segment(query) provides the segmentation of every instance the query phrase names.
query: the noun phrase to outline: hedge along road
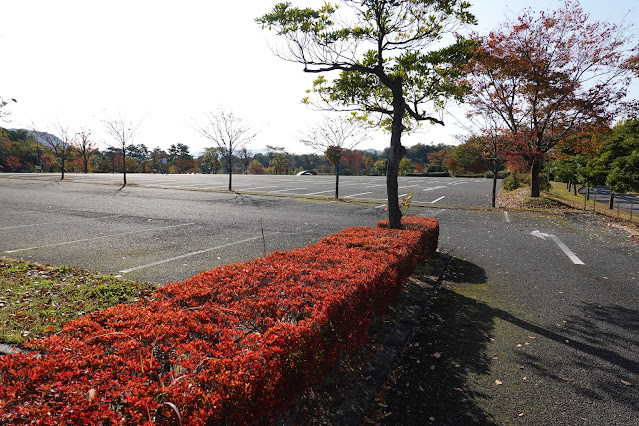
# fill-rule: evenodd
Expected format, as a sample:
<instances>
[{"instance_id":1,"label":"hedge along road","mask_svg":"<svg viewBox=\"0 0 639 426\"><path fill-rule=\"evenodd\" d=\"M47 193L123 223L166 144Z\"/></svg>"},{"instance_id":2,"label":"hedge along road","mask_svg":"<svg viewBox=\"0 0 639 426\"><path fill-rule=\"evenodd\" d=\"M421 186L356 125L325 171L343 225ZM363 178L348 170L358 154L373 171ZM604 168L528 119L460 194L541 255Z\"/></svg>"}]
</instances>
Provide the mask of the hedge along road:
<instances>
[{"instance_id":1,"label":"hedge along road","mask_svg":"<svg viewBox=\"0 0 639 426\"><path fill-rule=\"evenodd\" d=\"M639 415L639 365L635 354L639 351L639 273L637 240L617 228L608 227L583 214L572 213L550 216L520 212L485 211L445 208L435 203L432 208L411 208L410 214L433 216L441 221L440 249L456 257L446 285L460 294L459 301L474 312L461 336L476 337L466 357L443 347L440 360L448 362L454 383L446 382L434 395L438 398L432 405L418 387L429 380L431 362L421 362L426 371L405 369L408 385L402 385L419 399L407 407L395 406L388 424L423 424L424 416L446 401L453 401L448 413L495 419L501 424L519 420L529 424L576 424L583 417L596 424L631 424ZM271 196L142 187L59 182L48 175L37 179L7 178L3 174L0 178L0 249L2 254L57 265L70 265L142 280L161 282L180 280L213 267L263 255L262 221L267 251L289 249L306 245L348 226L371 226L387 214L374 200L367 203L339 202L328 199L294 199ZM427 184L446 187L421 192L452 198L455 191L482 202L473 204L490 205L490 180L447 185L456 178ZM303 177L260 177L262 186L289 181L272 190L306 187L298 184ZM354 178L341 180L379 186L382 178ZM396 416L402 413L415 414L419 423L401 422ZM353 184L350 195L369 191ZM557 240L581 261L575 263ZM426 341L415 347L431 350ZM429 361L433 353L423 353Z\"/></svg>"}]
</instances>

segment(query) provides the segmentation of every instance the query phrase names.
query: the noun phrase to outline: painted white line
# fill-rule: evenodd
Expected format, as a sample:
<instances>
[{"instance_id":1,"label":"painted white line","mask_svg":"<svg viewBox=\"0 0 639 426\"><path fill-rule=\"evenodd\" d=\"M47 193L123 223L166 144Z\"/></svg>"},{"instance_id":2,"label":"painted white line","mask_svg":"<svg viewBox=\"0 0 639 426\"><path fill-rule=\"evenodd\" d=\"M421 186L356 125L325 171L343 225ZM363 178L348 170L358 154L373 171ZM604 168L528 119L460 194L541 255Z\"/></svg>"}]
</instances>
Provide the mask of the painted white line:
<instances>
[{"instance_id":1,"label":"painted white line","mask_svg":"<svg viewBox=\"0 0 639 426\"><path fill-rule=\"evenodd\" d=\"M87 218L74 220L70 220L54 222L50 222L30 224L20 225L0 228L0 230L5 230L21 228L36 226L48 225L63 224L69 223L86 221L103 219L119 217L119 215L111 215L113 216L108 216L92 218Z\"/></svg>"},{"instance_id":2,"label":"painted white line","mask_svg":"<svg viewBox=\"0 0 639 426\"><path fill-rule=\"evenodd\" d=\"M151 267L170 262L192 256L208 252L210 251L222 249L230 246L243 243L248 242L262 238L262 236L259 236L218 246L200 250L194 252L188 253L170 258L139 266L123 270L117 271L124 274L134 271Z\"/></svg>"},{"instance_id":3,"label":"painted white line","mask_svg":"<svg viewBox=\"0 0 639 426\"><path fill-rule=\"evenodd\" d=\"M432 204L434 204L439 201L443 199L444 197L445 199L445 196L441 196L443 197L437 198L437 199L430 202Z\"/></svg>"},{"instance_id":4,"label":"painted white line","mask_svg":"<svg viewBox=\"0 0 639 426\"><path fill-rule=\"evenodd\" d=\"M309 196L320 194L327 193L335 192L334 191L336 190L332 189L334 190L330 190L317 192L307 194L303 194Z\"/></svg>"},{"instance_id":5,"label":"painted white line","mask_svg":"<svg viewBox=\"0 0 639 426\"><path fill-rule=\"evenodd\" d=\"M373 192L363 192L365 193L354 194L343 197L345 198L351 198L362 195L370 194Z\"/></svg>"},{"instance_id":6,"label":"painted white line","mask_svg":"<svg viewBox=\"0 0 639 426\"><path fill-rule=\"evenodd\" d=\"M375 209L384 208L388 205L386 204L382 204L380 205L375 207Z\"/></svg>"},{"instance_id":7,"label":"painted white line","mask_svg":"<svg viewBox=\"0 0 639 426\"><path fill-rule=\"evenodd\" d=\"M509 223L511 222L509 216L508 211L504 211L505 220L508 224Z\"/></svg>"},{"instance_id":8,"label":"painted white line","mask_svg":"<svg viewBox=\"0 0 639 426\"><path fill-rule=\"evenodd\" d=\"M544 240L548 238L552 239L559 247L570 259L574 264L584 265L584 262L579 259L558 237L552 234L542 233L537 230L534 231L529 234L541 239Z\"/></svg>"},{"instance_id":9,"label":"painted white line","mask_svg":"<svg viewBox=\"0 0 639 426\"><path fill-rule=\"evenodd\" d=\"M428 213L421 214L418 216L423 217L436 217L440 214L446 210L444 209L438 209L426 214Z\"/></svg>"},{"instance_id":10,"label":"painted white line","mask_svg":"<svg viewBox=\"0 0 639 426\"><path fill-rule=\"evenodd\" d=\"M426 188L422 190L424 191L436 190L439 189L446 188L446 186L434 186L436 187Z\"/></svg>"},{"instance_id":11,"label":"painted white line","mask_svg":"<svg viewBox=\"0 0 639 426\"><path fill-rule=\"evenodd\" d=\"M278 187L278 185L273 185L269 186L255 187L244 188L240 190L247 191L253 190L257 189L261 189L268 188Z\"/></svg>"},{"instance_id":12,"label":"painted white line","mask_svg":"<svg viewBox=\"0 0 639 426\"><path fill-rule=\"evenodd\" d=\"M404 197L408 195L408 193L405 194L399 195L398 194L398 198L400 198Z\"/></svg>"},{"instance_id":13,"label":"painted white line","mask_svg":"<svg viewBox=\"0 0 639 426\"><path fill-rule=\"evenodd\" d=\"M280 190L268 191L270 193L282 192L291 191L301 190L305 190L308 188L293 188L289 189L284 189Z\"/></svg>"},{"instance_id":14,"label":"painted white line","mask_svg":"<svg viewBox=\"0 0 639 426\"><path fill-rule=\"evenodd\" d=\"M118 236L146 232L180 227L193 225L196 223L187 223L185 224L175 225L155 228L144 230L134 231L115 234L104 235L96 237L63 242L45 245L13 250L5 251L5 253L13 253L44 248L52 247L69 244L77 243Z\"/></svg>"}]
</instances>

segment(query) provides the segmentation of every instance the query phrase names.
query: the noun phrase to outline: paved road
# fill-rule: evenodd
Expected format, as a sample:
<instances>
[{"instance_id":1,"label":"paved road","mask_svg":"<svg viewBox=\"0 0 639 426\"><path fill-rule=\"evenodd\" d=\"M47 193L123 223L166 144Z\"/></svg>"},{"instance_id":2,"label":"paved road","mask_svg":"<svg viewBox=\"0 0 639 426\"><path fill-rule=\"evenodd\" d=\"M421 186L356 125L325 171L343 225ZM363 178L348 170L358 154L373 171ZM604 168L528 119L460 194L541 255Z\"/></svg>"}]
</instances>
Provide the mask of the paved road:
<instances>
[{"instance_id":1,"label":"paved road","mask_svg":"<svg viewBox=\"0 0 639 426\"><path fill-rule=\"evenodd\" d=\"M578 190L579 194L583 195L588 206L592 207L595 199L597 203L604 205L597 207L602 210L607 209L609 205L610 192L610 188L605 186L599 186L589 189L589 200L587 199L588 192L588 188L582 185ZM614 208L619 209L639 215L639 197L631 194L615 194L614 201Z\"/></svg>"},{"instance_id":2,"label":"paved road","mask_svg":"<svg viewBox=\"0 0 639 426\"><path fill-rule=\"evenodd\" d=\"M601 224L584 214L545 216L516 212L444 210L438 215L441 225L440 249L451 253L455 258L444 283L440 300L424 317L398 365L393 386L385 395L386 412L390 414L383 423L388 425L459 424L596 425L636 425L639 414L639 269L637 240L624 231Z\"/></svg>"},{"instance_id":3,"label":"paved road","mask_svg":"<svg viewBox=\"0 0 639 426\"><path fill-rule=\"evenodd\" d=\"M450 206L490 205L492 185L492 180L487 179L415 177L398 177L400 198L412 193L414 204ZM322 175L306 176L263 175L232 175L233 190L239 193L246 193L272 195L293 195L326 198L334 197L335 185L335 177ZM223 191L228 189L228 175L217 174L175 175L141 174L127 174L127 181L130 185L148 187L170 189L210 191ZM340 198L386 202L386 185L384 176L340 176ZM122 183L122 174L76 174L66 173L64 179L70 182L95 183L118 185ZM24 174L20 173L13 174L5 173L0 177L20 179L34 179L46 181L54 181L59 179L60 175L43 173Z\"/></svg>"},{"instance_id":4,"label":"paved road","mask_svg":"<svg viewBox=\"0 0 639 426\"><path fill-rule=\"evenodd\" d=\"M403 362L410 367L400 375L395 388L416 397L408 407L389 394L387 424L424 424L432 415L435 424L466 424L470 421L501 424L635 424L639 414L639 334L639 251L636 240L583 214L544 216L515 212L461 210L431 204L431 208L413 207L409 213L437 217L441 225L440 248L457 258L445 283L452 302L441 311L454 313L449 321L436 323L437 334L453 326L452 346L419 331ZM381 204L285 198L270 196L132 186L120 190L119 186L7 178L3 175L0 179L0 250L4 255L119 274L136 279L163 282L184 279L197 272L263 254L260 219L264 228L267 251L303 246L349 225L371 225L386 216ZM472 199L490 196L478 182L445 186L427 191L425 185L413 187L433 196L459 197L458 204L473 203ZM439 389L425 393L436 359L447 373ZM265 186L282 182L283 177L262 177ZM286 185L313 181L294 176ZM426 329L436 318L424 318L421 328ZM376 184L376 178L360 178L363 183Z\"/></svg>"}]
</instances>

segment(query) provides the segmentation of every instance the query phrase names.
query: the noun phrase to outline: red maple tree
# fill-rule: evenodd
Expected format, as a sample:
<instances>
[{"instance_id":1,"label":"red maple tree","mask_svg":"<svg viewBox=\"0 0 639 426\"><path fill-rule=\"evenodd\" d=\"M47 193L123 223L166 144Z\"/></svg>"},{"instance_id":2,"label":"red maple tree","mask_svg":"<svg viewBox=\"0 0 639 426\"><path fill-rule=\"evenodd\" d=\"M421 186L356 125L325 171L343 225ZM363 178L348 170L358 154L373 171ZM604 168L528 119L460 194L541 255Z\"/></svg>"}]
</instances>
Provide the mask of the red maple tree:
<instances>
[{"instance_id":1,"label":"red maple tree","mask_svg":"<svg viewBox=\"0 0 639 426\"><path fill-rule=\"evenodd\" d=\"M469 65L468 83L473 89L470 103L475 111L492 115L513 135L519 149L531 170L531 196L538 197L542 156L557 144L587 129L608 124L632 106L624 101L632 77L639 74L639 46L633 45L631 39L622 27L604 22L591 21L577 1L565 0L559 10L536 12L529 9L515 21L506 22L486 37L474 36L479 45L474 58Z\"/></svg>"}]
</instances>

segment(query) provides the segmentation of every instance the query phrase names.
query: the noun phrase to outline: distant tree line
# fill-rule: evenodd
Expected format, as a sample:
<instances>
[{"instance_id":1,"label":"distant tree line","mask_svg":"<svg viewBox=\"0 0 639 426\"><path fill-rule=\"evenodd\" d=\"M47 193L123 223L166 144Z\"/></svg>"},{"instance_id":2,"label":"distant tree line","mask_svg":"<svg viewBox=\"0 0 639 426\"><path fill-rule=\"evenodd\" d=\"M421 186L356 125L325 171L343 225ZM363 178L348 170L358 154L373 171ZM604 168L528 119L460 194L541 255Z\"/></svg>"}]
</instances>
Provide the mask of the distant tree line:
<instances>
[{"instance_id":1,"label":"distant tree line","mask_svg":"<svg viewBox=\"0 0 639 426\"><path fill-rule=\"evenodd\" d=\"M47 140L54 144L62 137L44 132L35 132L24 129L12 130L0 128L0 166L4 172L61 172L63 156L66 171L77 173L122 173L124 165L129 173L156 173L173 174L196 173L229 173L229 166L220 147L207 147L198 157L191 153L189 146L183 143L172 144L167 150L156 147L151 149L144 144L127 144L125 158L120 147L112 146L99 150L96 143L91 141L90 132L85 131L68 138L68 149L57 153ZM303 170L314 170L321 174L333 174L333 166L325 154L314 153L302 154L291 153L281 147L267 146L266 152L254 152L245 147L238 149L232 157L231 166L234 174L295 174ZM454 146L442 144L430 145L419 143L408 148L401 166L401 174L448 171L447 159L456 151ZM383 151L348 149L341 156L341 175L385 175L390 147ZM482 171L478 165L465 168L473 172Z\"/></svg>"}]
</instances>

